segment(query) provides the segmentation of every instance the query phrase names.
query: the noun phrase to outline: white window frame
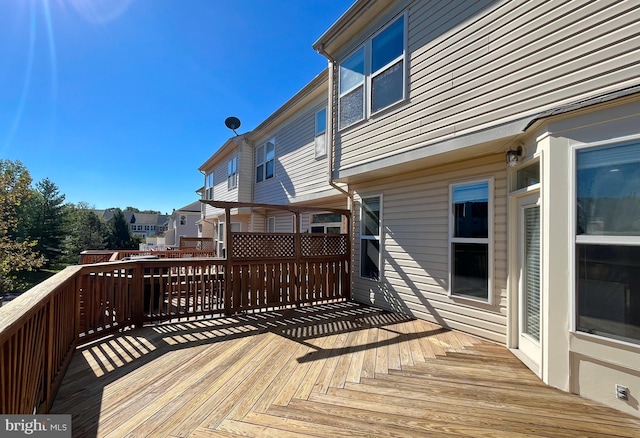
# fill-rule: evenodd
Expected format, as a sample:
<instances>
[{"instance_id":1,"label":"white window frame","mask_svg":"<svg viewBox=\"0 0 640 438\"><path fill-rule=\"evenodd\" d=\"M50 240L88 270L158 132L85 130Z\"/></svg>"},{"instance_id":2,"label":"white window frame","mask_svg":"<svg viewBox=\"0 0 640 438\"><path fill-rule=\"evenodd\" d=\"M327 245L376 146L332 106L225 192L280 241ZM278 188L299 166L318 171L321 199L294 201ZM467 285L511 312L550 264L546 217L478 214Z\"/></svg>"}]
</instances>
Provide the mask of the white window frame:
<instances>
[{"instance_id":1,"label":"white window frame","mask_svg":"<svg viewBox=\"0 0 640 438\"><path fill-rule=\"evenodd\" d=\"M183 226L187 225L187 216L185 215L180 215L179 223L182 227Z\"/></svg>"},{"instance_id":2,"label":"white window frame","mask_svg":"<svg viewBox=\"0 0 640 438\"><path fill-rule=\"evenodd\" d=\"M359 230L360 244L358 266L360 278L376 282L381 282L383 274L382 258L383 246L382 238L383 222L383 198L382 194L373 194L371 195L361 196L360 203L360 221ZM372 240L378 242L378 278L363 276L362 269L362 258L364 253L362 247L362 240ZM378 235L364 235L364 207L366 199L372 199L375 198L379 198Z\"/></svg>"},{"instance_id":3,"label":"white window frame","mask_svg":"<svg viewBox=\"0 0 640 438\"><path fill-rule=\"evenodd\" d=\"M577 244L601 244L621 246L640 246L640 236L625 236L615 235L611 236L591 235L577 235L577 187L577 159L579 150L611 146L622 146L640 142L640 136L626 136L598 142L576 144L571 147L571 155L570 168L571 181L569 193L569 204L571 208L570 231L571 240L570 261L571 295L571 318L569 326L570 332L577 335L599 340L610 343L629 346L637 350L639 341L634 342L610 336L606 336L577 330L578 311L577 306L577 278L578 272L576 268L577 258Z\"/></svg>"},{"instance_id":4,"label":"white window frame","mask_svg":"<svg viewBox=\"0 0 640 438\"><path fill-rule=\"evenodd\" d=\"M407 13L405 12L390 20L378 31L369 38L361 45L351 52L339 63L338 72L338 129L341 130L345 129L371 117L376 114L407 100L407 80L408 70L407 29L408 25ZM403 20L403 49L401 54L377 70L372 72L372 41L394 24L399 20ZM378 76L400 61L402 61L402 96L399 100L373 111L373 80ZM363 51L364 63L364 68L363 79L349 89L341 90L341 66L353 57L358 55L360 51ZM362 117L342 126L342 98L353 92L359 87L363 87L363 112Z\"/></svg>"},{"instance_id":5,"label":"white window frame","mask_svg":"<svg viewBox=\"0 0 640 438\"><path fill-rule=\"evenodd\" d=\"M214 198L214 171L207 173L205 177L205 199L208 200L213 200Z\"/></svg>"},{"instance_id":6,"label":"white window frame","mask_svg":"<svg viewBox=\"0 0 640 438\"><path fill-rule=\"evenodd\" d=\"M276 147L275 138L271 138L271 139L263 143L256 148L256 169L255 180L256 184L263 182L269 179L274 179L276 172L275 167ZM269 160L267 158L267 146L270 142L273 146L273 158ZM273 174L267 178L267 164L271 161L273 161ZM262 180L258 181L258 170L260 166L262 166L261 175L261 179ZM259 159L260 154L260 150L262 150L262 160Z\"/></svg>"},{"instance_id":7,"label":"white window frame","mask_svg":"<svg viewBox=\"0 0 640 438\"><path fill-rule=\"evenodd\" d=\"M227 170L228 178L227 176L228 188L229 190L233 189L237 187L238 173L238 159L237 155L230 159L227 163Z\"/></svg>"},{"instance_id":8,"label":"white window frame","mask_svg":"<svg viewBox=\"0 0 640 438\"><path fill-rule=\"evenodd\" d=\"M315 113L315 137L314 139L315 157L317 159L326 157L327 153L327 131L326 129L328 121L327 118L327 108L325 107ZM324 127L320 126L318 122L322 117L323 112L324 114Z\"/></svg>"},{"instance_id":9,"label":"white window frame","mask_svg":"<svg viewBox=\"0 0 640 438\"><path fill-rule=\"evenodd\" d=\"M456 299L473 301L492 305L494 301L494 226L495 219L494 214L495 193L494 195L494 177L487 177L468 180L457 181L449 184L448 213L448 296ZM454 261L452 251L452 243L466 243L487 244L488 258L488 265L487 300L467 295L452 293ZM487 208L488 234L487 238L473 238L453 237L455 217L453 203L453 197L454 187L470 185L480 183L488 183L488 206Z\"/></svg>"},{"instance_id":10,"label":"white window frame","mask_svg":"<svg viewBox=\"0 0 640 438\"><path fill-rule=\"evenodd\" d=\"M270 216L268 217L267 218L267 230L265 230L269 233L275 233L276 231L276 217L274 216Z\"/></svg>"}]
</instances>

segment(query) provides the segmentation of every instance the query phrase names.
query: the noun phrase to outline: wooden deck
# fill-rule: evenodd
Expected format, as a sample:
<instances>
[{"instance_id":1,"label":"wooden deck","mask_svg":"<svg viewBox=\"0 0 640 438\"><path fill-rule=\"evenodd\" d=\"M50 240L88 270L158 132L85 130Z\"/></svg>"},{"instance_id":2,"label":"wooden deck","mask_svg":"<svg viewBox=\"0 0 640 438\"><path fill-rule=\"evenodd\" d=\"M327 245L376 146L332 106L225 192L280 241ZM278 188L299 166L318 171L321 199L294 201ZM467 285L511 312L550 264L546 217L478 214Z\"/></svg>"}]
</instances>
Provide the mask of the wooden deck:
<instances>
[{"instance_id":1,"label":"wooden deck","mask_svg":"<svg viewBox=\"0 0 640 438\"><path fill-rule=\"evenodd\" d=\"M338 303L304 308L202 321L165 324L140 329L79 348L56 397L52 413L73 414L74 437L131 437L324 436L483 436L604 437L615 436L640 437L640 420L598 404L545 386L505 348L427 323L353 303Z\"/></svg>"}]
</instances>

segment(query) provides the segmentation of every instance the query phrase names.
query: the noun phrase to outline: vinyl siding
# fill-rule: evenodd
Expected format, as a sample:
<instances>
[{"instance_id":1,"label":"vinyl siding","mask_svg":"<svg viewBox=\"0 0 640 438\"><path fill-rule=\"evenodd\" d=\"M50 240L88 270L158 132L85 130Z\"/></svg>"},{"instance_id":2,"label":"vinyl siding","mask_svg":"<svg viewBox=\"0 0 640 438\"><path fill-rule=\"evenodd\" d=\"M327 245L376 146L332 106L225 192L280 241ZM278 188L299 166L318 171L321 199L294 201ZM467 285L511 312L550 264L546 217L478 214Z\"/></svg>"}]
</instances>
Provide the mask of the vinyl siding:
<instances>
[{"instance_id":1,"label":"vinyl siding","mask_svg":"<svg viewBox=\"0 0 640 438\"><path fill-rule=\"evenodd\" d=\"M250 145L243 141L233 151L220 157L213 168L214 176L214 188L213 199L217 201L251 202L251 191L253 179L253 150ZM237 185L234 189L229 189L227 180L228 174L228 162L236 154L238 158L238 168ZM205 214L207 218L214 216L224 215L224 209L215 208L207 205Z\"/></svg>"},{"instance_id":2,"label":"vinyl siding","mask_svg":"<svg viewBox=\"0 0 640 438\"><path fill-rule=\"evenodd\" d=\"M353 264L354 298L359 301L398 311L500 342L506 342L507 231L506 226L507 185L504 158L502 154L422 171L351 186L356 194L355 223L356 237L353 248ZM448 260L449 184L477 178L493 178L494 228L494 241L493 304L480 303L448 296L449 272ZM382 255L381 282L359 278L360 235L359 209L361 197L373 196L382 194L382 220L383 234L381 246Z\"/></svg>"},{"instance_id":3,"label":"vinyl siding","mask_svg":"<svg viewBox=\"0 0 640 438\"><path fill-rule=\"evenodd\" d=\"M295 114L295 118L288 120L272 131L255 144L256 148L271 138L275 138L275 167L274 178L254 184L254 202L260 203L283 204L307 200L314 195L329 190L328 178L327 157L315 159L315 113L326 106L327 96L324 94ZM252 170L255 175L255 165Z\"/></svg>"},{"instance_id":4,"label":"vinyl siding","mask_svg":"<svg viewBox=\"0 0 640 438\"><path fill-rule=\"evenodd\" d=\"M640 35L637 31L637 23L640 19L640 3L614 0L533 2L514 0L497 2L413 1L408 8L409 99L363 122L339 132L340 168L346 168L435 143L450 136L494 126L567 103L580 100L612 90L640 83Z\"/></svg>"}]
</instances>

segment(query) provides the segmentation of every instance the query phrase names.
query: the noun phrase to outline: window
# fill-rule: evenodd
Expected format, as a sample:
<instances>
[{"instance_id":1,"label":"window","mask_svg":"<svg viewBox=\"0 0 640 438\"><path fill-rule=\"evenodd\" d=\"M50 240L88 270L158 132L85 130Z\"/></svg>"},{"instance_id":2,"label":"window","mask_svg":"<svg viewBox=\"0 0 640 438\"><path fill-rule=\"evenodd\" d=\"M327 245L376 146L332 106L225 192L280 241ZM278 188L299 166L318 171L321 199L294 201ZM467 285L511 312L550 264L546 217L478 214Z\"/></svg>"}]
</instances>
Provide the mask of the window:
<instances>
[{"instance_id":1,"label":"window","mask_svg":"<svg viewBox=\"0 0 640 438\"><path fill-rule=\"evenodd\" d=\"M364 97L365 99L364 86L365 73L364 66L364 47L362 47L348 58L341 64L339 69L340 73L339 100L340 126L342 128L346 127L364 118L365 108Z\"/></svg>"},{"instance_id":2,"label":"window","mask_svg":"<svg viewBox=\"0 0 640 438\"><path fill-rule=\"evenodd\" d=\"M312 214L310 227L311 233L317 233L340 234L342 230L342 215L337 213L321 213L319 214Z\"/></svg>"},{"instance_id":3,"label":"window","mask_svg":"<svg viewBox=\"0 0 640 438\"><path fill-rule=\"evenodd\" d=\"M488 179L487 180L456 184L450 185L450 236L449 240L450 274L450 294L490 302L492 256L491 252L492 226L492 205L490 201L491 183Z\"/></svg>"},{"instance_id":4,"label":"window","mask_svg":"<svg viewBox=\"0 0 640 438\"><path fill-rule=\"evenodd\" d=\"M362 198L361 210L360 235L360 276L374 280L379 280L380 274L380 252L381 214L381 196Z\"/></svg>"},{"instance_id":5,"label":"window","mask_svg":"<svg viewBox=\"0 0 640 438\"><path fill-rule=\"evenodd\" d=\"M320 158L326 156L326 141L327 143L326 135L327 117L327 113L326 108L324 108L316 113L315 122L315 157Z\"/></svg>"},{"instance_id":6,"label":"window","mask_svg":"<svg viewBox=\"0 0 640 438\"><path fill-rule=\"evenodd\" d=\"M582 148L576 151L576 206L575 210L576 238L575 258L576 264L576 330L611 338L635 342L640 342L640 228L640 142L620 145Z\"/></svg>"},{"instance_id":7,"label":"window","mask_svg":"<svg viewBox=\"0 0 640 438\"><path fill-rule=\"evenodd\" d=\"M237 156L234 156L228 163L228 189L232 189L237 187Z\"/></svg>"},{"instance_id":8,"label":"window","mask_svg":"<svg viewBox=\"0 0 640 438\"><path fill-rule=\"evenodd\" d=\"M211 172L206 174L205 181L205 199L208 200L213 200L214 186L214 174L215 173Z\"/></svg>"},{"instance_id":9,"label":"window","mask_svg":"<svg viewBox=\"0 0 640 438\"><path fill-rule=\"evenodd\" d=\"M275 152L275 140L273 139L256 148L256 184L267 179L273 178L274 174Z\"/></svg>"},{"instance_id":10,"label":"window","mask_svg":"<svg viewBox=\"0 0 640 438\"><path fill-rule=\"evenodd\" d=\"M187 221L186 215L181 215L180 218L180 225L186 225Z\"/></svg>"},{"instance_id":11,"label":"window","mask_svg":"<svg viewBox=\"0 0 640 438\"><path fill-rule=\"evenodd\" d=\"M405 19L404 15L395 20L343 61L339 67L339 128L345 128L363 119L369 114L377 112L405 98L405 82L406 72L405 49Z\"/></svg>"},{"instance_id":12,"label":"window","mask_svg":"<svg viewBox=\"0 0 640 438\"><path fill-rule=\"evenodd\" d=\"M268 217L267 220L267 232L270 233L275 233L276 231L276 218L274 217Z\"/></svg>"}]
</instances>

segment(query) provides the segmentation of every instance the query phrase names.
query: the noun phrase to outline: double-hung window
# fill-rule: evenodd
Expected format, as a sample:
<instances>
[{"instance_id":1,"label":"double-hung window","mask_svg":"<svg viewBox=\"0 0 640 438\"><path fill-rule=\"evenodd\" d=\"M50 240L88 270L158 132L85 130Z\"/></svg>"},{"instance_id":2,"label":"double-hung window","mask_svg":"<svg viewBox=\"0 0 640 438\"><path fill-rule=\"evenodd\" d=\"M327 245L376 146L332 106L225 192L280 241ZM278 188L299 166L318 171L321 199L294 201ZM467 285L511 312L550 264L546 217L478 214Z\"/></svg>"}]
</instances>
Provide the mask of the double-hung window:
<instances>
[{"instance_id":1,"label":"double-hung window","mask_svg":"<svg viewBox=\"0 0 640 438\"><path fill-rule=\"evenodd\" d=\"M327 111L325 107L316 113L315 120L315 158L321 158L327 155L326 144L327 140L326 137L327 115Z\"/></svg>"},{"instance_id":2,"label":"double-hung window","mask_svg":"<svg viewBox=\"0 0 640 438\"><path fill-rule=\"evenodd\" d=\"M636 343L640 342L640 142L576 149L575 202L576 245L575 249L576 297L576 327L578 331Z\"/></svg>"},{"instance_id":3,"label":"double-hung window","mask_svg":"<svg viewBox=\"0 0 640 438\"><path fill-rule=\"evenodd\" d=\"M269 179L274 177L275 151L275 139L272 139L259 146L256 150L256 183Z\"/></svg>"},{"instance_id":4,"label":"double-hung window","mask_svg":"<svg viewBox=\"0 0 640 438\"><path fill-rule=\"evenodd\" d=\"M214 174L215 173L211 172L206 174L205 181L205 199L208 200L213 200L214 198Z\"/></svg>"},{"instance_id":5,"label":"double-hung window","mask_svg":"<svg viewBox=\"0 0 640 438\"><path fill-rule=\"evenodd\" d=\"M361 208L360 247L360 273L361 277L379 281L380 276L381 218L381 196L367 197L362 199Z\"/></svg>"},{"instance_id":6,"label":"double-hung window","mask_svg":"<svg viewBox=\"0 0 640 438\"><path fill-rule=\"evenodd\" d=\"M232 189L237 187L237 178L238 174L237 163L237 155L230 160L228 162L228 189Z\"/></svg>"},{"instance_id":7,"label":"double-hung window","mask_svg":"<svg viewBox=\"0 0 640 438\"><path fill-rule=\"evenodd\" d=\"M404 99L406 86L405 81L406 73L405 14L393 21L344 60L339 66L339 129L345 128L367 117Z\"/></svg>"},{"instance_id":8,"label":"double-hung window","mask_svg":"<svg viewBox=\"0 0 640 438\"><path fill-rule=\"evenodd\" d=\"M450 227L449 246L450 268L450 295L491 302L491 285L492 249L491 241L492 237L492 206L491 197L492 187L491 180L475 181L450 185Z\"/></svg>"}]
</instances>

